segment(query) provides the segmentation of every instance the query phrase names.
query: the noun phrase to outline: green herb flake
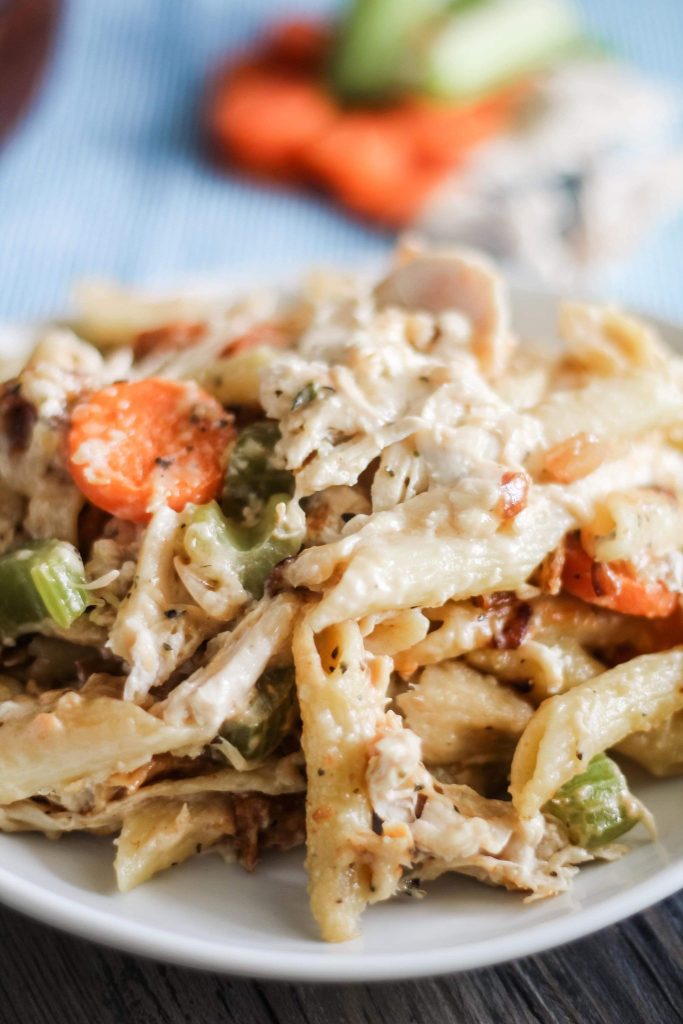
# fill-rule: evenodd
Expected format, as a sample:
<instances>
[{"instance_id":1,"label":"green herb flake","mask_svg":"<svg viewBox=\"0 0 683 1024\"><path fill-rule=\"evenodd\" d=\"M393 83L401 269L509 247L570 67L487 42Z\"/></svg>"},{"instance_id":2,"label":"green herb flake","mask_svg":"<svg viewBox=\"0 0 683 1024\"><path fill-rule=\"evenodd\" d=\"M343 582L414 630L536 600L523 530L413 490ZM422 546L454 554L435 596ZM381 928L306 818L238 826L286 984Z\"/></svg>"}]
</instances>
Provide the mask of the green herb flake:
<instances>
[{"instance_id":1,"label":"green herb flake","mask_svg":"<svg viewBox=\"0 0 683 1024\"><path fill-rule=\"evenodd\" d=\"M291 409L294 410L307 406L320 397L320 390L319 386L316 382L310 381L296 394L292 402Z\"/></svg>"}]
</instances>

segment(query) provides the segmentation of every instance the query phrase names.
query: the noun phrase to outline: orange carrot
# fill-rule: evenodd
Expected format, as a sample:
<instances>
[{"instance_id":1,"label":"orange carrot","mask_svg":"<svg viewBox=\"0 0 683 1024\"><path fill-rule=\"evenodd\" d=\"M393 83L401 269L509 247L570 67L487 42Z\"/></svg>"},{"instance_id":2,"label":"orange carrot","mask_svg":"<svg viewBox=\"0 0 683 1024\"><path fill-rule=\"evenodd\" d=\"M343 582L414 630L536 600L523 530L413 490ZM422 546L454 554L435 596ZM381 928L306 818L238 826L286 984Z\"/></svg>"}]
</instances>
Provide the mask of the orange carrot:
<instances>
[{"instance_id":1,"label":"orange carrot","mask_svg":"<svg viewBox=\"0 0 683 1024\"><path fill-rule=\"evenodd\" d=\"M517 85L490 96L464 104L448 104L419 99L407 101L404 106L416 150L422 159L446 168L458 163L469 150L508 126L528 92L528 86Z\"/></svg>"},{"instance_id":2,"label":"orange carrot","mask_svg":"<svg viewBox=\"0 0 683 1024\"><path fill-rule=\"evenodd\" d=\"M399 122L381 112L346 113L307 147L302 158L312 177L327 186L337 198L356 212L392 226L404 224L416 214L439 176L430 168L420 167L415 158L410 134L403 130Z\"/></svg>"},{"instance_id":3,"label":"orange carrot","mask_svg":"<svg viewBox=\"0 0 683 1024\"><path fill-rule=\"evenodd\" d=\"M256 324L243 334L227 343L220 353L221 356L232 356L256 347L285 348L289 343L289 338L285 332L274 324L265 321Z\"/></svg>"},{"instance_id":4,"label":"orange carrot","mask_svg":"<svg viewBox=\"0 0 683 1024\"><path fill-rule=\"evenodd\" d=\"M221 488L226 447L234 435L231 419L217 401L193 383L150 378L138 381L118 383L93 394L73 409L68 440L68 464L71 475L81 491L95 506L126 520L145 523L157 505L166 503L179 512L188 502L204 503L215 497Z\"/></svg>"},{"instance_id":5,"label":"orange carrot","mask_svg":"<svg viewBox=\"0 0 683 1024\"><path fill-rule=\"evenodd\" d=\"M510 124L530 90L526 81L467 104L439 103L421 98L401 100L381 109L363 110L344 107L326 91L323 68L331 37L328 29L318 24L295 21L277 27L254 53L220 73L209 96L207 114L210 137L218 157L263 177L321 187L358 214L395 228L413 221L438 183L463 160L470 150Z\"/></svg>"},{"instance_id":6,"label":"orange carrot","mask_svg":"<svg viewBox=\"0 0 683 1024\"><path fill-rule=\"evenodd\" d=\"M284 70L256 65L244 65L218 84L210 108L210 131L220 156L233 159L259 174L289 178L300 173L298 160L302 151L335 117L335 106L315 80Z\"/></svg>"},{"instance_id":7,"label":"orange carrot","mask_svg":"<svg viewBox=\"0 0 683 1024\"><path fill-rule=\"evenodd\" d=\"M595 561L583 548L576 536L567 539L565 560L562 575L562 584L564 591L591 603L625 614L654 618L665 618L673 613L679 601L679 595L672 592L660 581L648 581L640 578L628 564L622 562L602 563Z\"/></svg>"}]
</instances>

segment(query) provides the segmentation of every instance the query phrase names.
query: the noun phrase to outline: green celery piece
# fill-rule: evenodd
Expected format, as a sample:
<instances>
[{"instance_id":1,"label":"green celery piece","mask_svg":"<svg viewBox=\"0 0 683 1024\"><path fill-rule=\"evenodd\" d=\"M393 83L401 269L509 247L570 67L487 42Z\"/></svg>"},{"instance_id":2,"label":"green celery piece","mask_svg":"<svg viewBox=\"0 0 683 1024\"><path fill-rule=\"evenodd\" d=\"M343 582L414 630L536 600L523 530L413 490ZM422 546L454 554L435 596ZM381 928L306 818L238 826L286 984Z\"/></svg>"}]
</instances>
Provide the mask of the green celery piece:
<instances>
[{"instance_id":1,"label":"green celery piece","mask_svg":"<svg viewBox=\"0 0 683 1024\"><path fill-rule=\"evenodd\" d=\"M264 509L258 524L254 528L238 527L231 531L236 543L247 544L243 563L242 582L245 588L256 598L262 596L266 578L275 565L298 552L303 541L303 535L297 531L290 531L277 524L277 505L290 500L287 494L276 494L271 497Z\"/></svg>"},{"instance_id":2,"label":"green celery piece","mask_svg":"<svg viewBox=\"0 0 683 1024\"><path fill-rule=\"evenodd\" d=\"M267 576L274 567L285 558L297 553L303 540L302 534L278 523L277 506L290 500L288 494L277 494L270 497L256 526L250 527L226 518L215 501L192 510L184 538L184 547L191 560L198 564L210 565L227 555L241 583L254 598L262 597Z\"/></svg>"},{"instance_id":3,"label":"green celery piece","mask_svg":"<svg viewBox=\"0 0 683 1024\"><path fill-rule=\"evenodd\" d=\"M296 712L296 704L294 696L294 670L290 667L270 670L263 674L257 682L248 706L244 711L222 725L220 735L239 751L246 760L260 760L268 756L279 744L293 726Z\"/></svg>"},{"instance_id":4,"label":"green celery piece","mask_svg":"<svg viewBox=\"0 0 683 1024\"><path fill-rule=\"evenodd\" d=\"M402 80L410 73L412 41L423 30L452 6L450 0L355 0L340 24L329 68L329 78L332 89L341 99L352 102L381 100L390 96L407 84Z\"/></svg>"},{"instance_id":5,"label":"green celery piece","mask_svg":"<svg viewBox=\"0 0 683 1024\"><path fill-rule=\"evenodd\" d=\"M456 12L435 31L415 57L416 63L421 67L419 83L422 91L439 98L464 101L487 93L519 77L540 69L578 45L580 30L578 20L571 6L564 0L490 0L484 3Z\"/></svg>"},{"instance_id":6,"label":"green celery piece","mask_svg":"<svg viewBox=\"0 0 683 1024\"><path fill-rule=\"evenodd\" d=\"M0 557L0 633L6 637L13 637L50 619L63 628L70 626L86 609L88 602L82 559L74 547L67 542L56 540L39 540L26 543Z\"/></svg>"},{"instance_id":7,"label":"green celery piece","mask_svg":"<svg viewBox=\"0 0 683 1024\"><path fill-rule=\"evenodd\" d=\"M3 555L0 559L0 631L3 636L13 636L21 631L21 627L30 624L38 624L46 618L47 611L33 583L31 576L28 549L23 548L19 551Z\"/></svg>"},{"instance_id":8,"label":"green celery piece","mask_svg":"<svg viewBox=\"0 0 683 1024\"><path fill-rule=\"evenodd\" d=\"M227 471L222 505L226 515L240 520L246 508L262 507L273 494L285 494L289 497L294 492L294 478L290 472L274 465L274 448L280 438L280 432L276 421L264 420L252 424L242 430L232 451Z\"/></svg>"},{"instance_id":9,"label":"green celery piece","mask_svg":"<svg viewBox=\"0 0 683 1024\"><path fill-rule=\"evenodd\" d=\"M642 814L630 793L626 779L616 763L604 754L598 754L590 761L586 770L563 785L543 809L560 820L565 826L572 843L590 849L612 842L634 827L641 820Z\"/></svg>"}]
</instances>

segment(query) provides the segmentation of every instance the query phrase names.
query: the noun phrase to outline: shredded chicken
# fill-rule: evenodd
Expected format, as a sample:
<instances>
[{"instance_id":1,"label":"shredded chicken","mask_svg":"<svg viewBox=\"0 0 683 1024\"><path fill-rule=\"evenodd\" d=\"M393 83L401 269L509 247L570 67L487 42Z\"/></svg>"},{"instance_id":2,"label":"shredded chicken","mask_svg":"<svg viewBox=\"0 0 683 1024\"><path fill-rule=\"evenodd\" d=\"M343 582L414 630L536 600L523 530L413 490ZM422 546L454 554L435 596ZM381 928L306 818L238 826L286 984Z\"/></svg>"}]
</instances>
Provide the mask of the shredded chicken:
<instances>
[{"instance_id":1,"label":"shredded chicken","mask_svg":"<svg viewBox=\"0 0 683 1024\"><path fill-rule=\"evenodd\" d=\"M390 834L396 826L407 826L412 840L411 873L422 878L433 878L449 870L476 875L480 880L542 896L552 895L565 889L576 869L574 865L590 858L586 851L572 848L556 825L545 820L541 814L530 820L521 820L509 802L486 799L467 786L440 785L422 765L420 738L390 716L386 727L374 740L371 748L367 776L368 791L373 808L382 823L382 833Z\"/></svg>"},{"instance_id":2,"label":"shredded chicken","mask_svg":"<svg viewBox=\"0 0 683 1024\"><path fill-rule=\"evenodd\" d=\"M142 701L151 689L165 681L175 669L189 658L197 648L214 630L212 620L192 601L175 573L174 564L179 518L170 508L164 507L157 512L145 533L132 586L120 606L111 630L109 643L112 651L127 662L130 667L125 690L125 699Z\"/></svg>"}]
</instances>

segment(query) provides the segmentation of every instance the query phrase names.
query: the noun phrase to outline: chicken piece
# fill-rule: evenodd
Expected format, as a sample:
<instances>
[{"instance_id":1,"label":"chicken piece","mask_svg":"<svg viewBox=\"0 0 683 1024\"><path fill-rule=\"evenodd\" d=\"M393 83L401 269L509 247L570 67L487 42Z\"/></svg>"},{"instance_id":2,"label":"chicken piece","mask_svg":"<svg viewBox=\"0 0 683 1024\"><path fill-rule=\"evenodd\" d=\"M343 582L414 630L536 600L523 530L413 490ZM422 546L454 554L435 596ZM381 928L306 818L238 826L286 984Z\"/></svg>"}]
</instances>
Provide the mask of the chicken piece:
<instances>
[{"instance_id":1,"label":"chicken piece","mask_svg":"<svg viewBox=\"0 0 683 1024\"><path fill-rule=\"evenodd\" d=\"M452 250L424 255L416 252L413 257L393 270L375 289L375 300L380 308L392 306L412 310L421 310L437 315L455 312L465 317L469 326L469 343L485 374L496 377L504 370L512 349L509 300L504 284L493 266L485 259L466 250Z\"/></svg>"},{"instance_id":2,"label":"chicken piece","mask_svg":"<svg viewBox=\"0 0 683 1024\"><path fill-rule=\"evenodd\" d=\"M216 623L191 601L188 594L175 573L174 562L180 516L168 507L162 507L156 514L145 531L132 587L120 606L111 630L109 644L112 651L128 663L130 670L124 693L125 699L143 703L152 688L164 682L180 664L190 657L202 642L216 631Z\"/></svg>"},{"instance_id":3,"label":"chicken piece","mask_svg":"<svg viewBox=\"0 0 683 1024\"><path fill-rule=\"evenodd\" d=\"M483 881L531 893L535 896L548 896L564 890L575 871L574 864L592 858L586 851L570 846L562 829L539 814L522 822L510 802L484 798L466 785L441 785L427 770L421 762L421 742L414 732L401 727L400 719L389 713L386 726L379 731L371 746L366 779L370 799L381 826L381 837L408 828L412 841L412 874L421 878L434 878L445 872L454 871L472 875Z\"/></svg>"},{"instance_id":4,"label":"chicken piece","mask_svg":"<svg viewBox=\"0 0 683 1024\"><path fill-rule=\"evenodd\" d=\"M0 413L3 428L0 432L0 478L13 493L27 500L23 527L30 536L37 538L51 537L77 543L77 516L83 504L83 498L66 470L62 452L69 403L86 387L95 385L99 381L104 365L99 353L66 330L52 330L39 342L17 380L4 383L0 397Z\"/></svg>"},{"instance_id":5,"label":"chicken piece","mask_svg":"<svg viewBox=\"0 0 683 1024\"><path fill-rule=\"evenodd\" d=\"M169 697L154 709L168 723L198 725L206 732L207 738L217 734L223 722L247 706L255 685L272 658L282 654L290 639L295 614L300 602L291 595L283 594L271 599L263 599L241 620L234 630L219 634L209 648L210 660L172 691Z\"/></svg>"}]
</instances>

